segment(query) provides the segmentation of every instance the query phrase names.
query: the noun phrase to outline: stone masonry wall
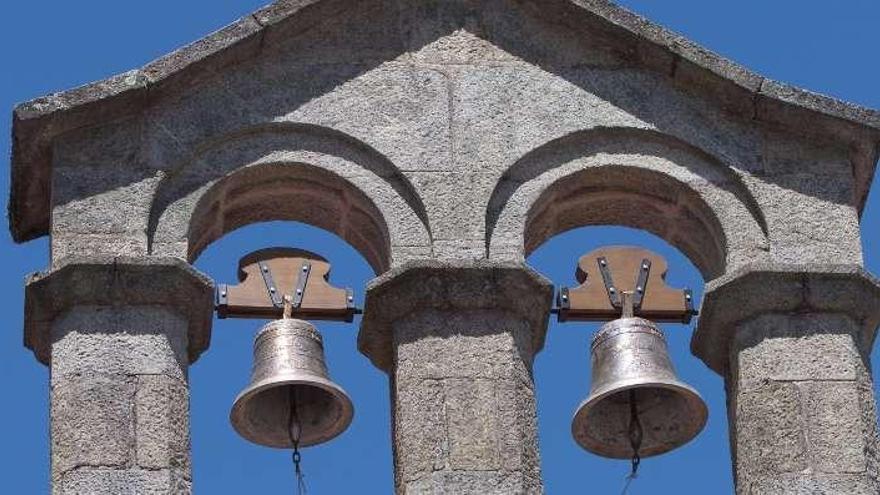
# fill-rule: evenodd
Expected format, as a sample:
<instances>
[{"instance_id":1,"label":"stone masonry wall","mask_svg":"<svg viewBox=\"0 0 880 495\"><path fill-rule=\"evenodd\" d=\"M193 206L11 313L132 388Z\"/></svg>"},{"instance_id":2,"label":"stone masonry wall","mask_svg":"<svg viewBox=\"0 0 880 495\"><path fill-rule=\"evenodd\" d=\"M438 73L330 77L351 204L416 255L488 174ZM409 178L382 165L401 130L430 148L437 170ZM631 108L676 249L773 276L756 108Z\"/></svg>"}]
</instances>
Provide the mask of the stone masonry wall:
<instances>
[{"instance_id":1,"label":"stone masonry wall","mask_svg":"<svg viewBox=\"0 0 880 495\"><path fill-rule=\"evenodd\" d=\"M864 346L860 327L845 314L771 315L758 317L739 326L731 356L731 376L728 383L729 413L737 475L737 493L748 494L828 493L873 494L880 490L877 449L878 443L876 412L868 350Z\"/></svg>"},{"instance_id":2,"label":"stone masonry wall","mask_svg":"<svg viewBox=\"0 0 880 495\"><path fill-rule=\"evenodd\" d=\"M51 381L52 467L53 492L60 495L90 493L146 494L151 493L189 493L191 478L189 435L189 393L187 383L187 322L179 315L163 307L107 307L85 306L76 308L60 318L53 326Z\"/></svg>"},{"instance_id":3,"label":"stone masonry wall","mask_svg":"<svg viewBox=\"0 0 880 495\"><path fill-rule=\"evenodd\" d=\"M358 246L368 258L387 253L374 266L398 265L414 258L477 259L486 257L492 236L512 242L492 255L504 259L522 260L530 203L554 181L542 181L529 203L497 205L518 209L516 222L491 226L490 199L515 191L525 183L514 166L539 148L550 153L547 172L560 181L568 162L590 170L621 166L660 173L681 182L701 200L694 213L706 223L727 222L721 263L733 266L750 261L862 263L850 150L845 144L772 128L753 119L752 98L703 78L670 56L610 29L599 20L572 13L569 2L421 2L370 0L359 2L324 2L328 13L308 28L294 20L275 26L259 46L243 45L221 70L168 81L152 92L144 114L70 132L56 139L54 155L52 256L56 261L72 253L161 254L190 259L198 254L198 246L245 222L282 219L316 222L350 210L345 194L336 199L316 188L313 199L328 198L311 212L274 208L302 198L281 190L261 199L217 201L219 188L258 194L260 183L223 185L228 174L248 168L274 178L271 167L289 167L300 185L327 182L302 164L343 177L351 190L364 193L380 212L324 226ZM671 209L692 207L680 191L658 183L639 192L663 217ZM356 225L374 221L389 232L390 250L380 238L366 238ZM689 222L683 218L659 234L686 250L697 251L675 232ZM190 220L201 200L222 221L203 224ZM556 220L535 226L546 236L577 225ZM641 226L636 220L621 215L580 221ZM592 131L601 132L611 147L593 147ZM738 235L744 228L752 240L740 245ZM598 159L577 161L599 152Z\"/></svg>"}]
</instances>

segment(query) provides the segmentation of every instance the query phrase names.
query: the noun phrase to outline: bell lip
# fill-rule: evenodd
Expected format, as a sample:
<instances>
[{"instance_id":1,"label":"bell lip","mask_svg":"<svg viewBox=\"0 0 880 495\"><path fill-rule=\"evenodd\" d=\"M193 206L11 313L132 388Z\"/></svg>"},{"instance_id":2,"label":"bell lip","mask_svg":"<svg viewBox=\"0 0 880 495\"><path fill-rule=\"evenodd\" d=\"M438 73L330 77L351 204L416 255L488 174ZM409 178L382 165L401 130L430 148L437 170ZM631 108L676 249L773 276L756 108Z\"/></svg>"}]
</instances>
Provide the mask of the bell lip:
<instances>
[{"instance_id":1,"label":"bell lip","mask_svg":"<svg viewBox=\"0 0 880 495\"><path fill-rule=\"evenodd\" d=\"M689 433L685 441L678 445L667 449L657 449L646 452L640 452L640 458L646 458L660 455L684 446L694 440L704 429L708 420L708 408L702 396L692 387L682 381L670 382L645 382L632 379L627 381L618 382L613 389L608 389L589 397L580 404L572 419L571 430L572 436L577 444L587 451L599 456L614 459L629 459L632 454L619 455L602 448L602 444L591 437L587 437L588 443L581 443L576 432L576 427L578 418L589 413L596 403L612 394L628 390L642 388L661 388L683 392L688 397L688 403L696 405L695 410L699 419L695 426Z\"/></svg>"},{"instance_id":2,"label":"bell lip","mask_svg":"<svg viewBox=\"0 0 880 495\"><path fill-rule=\"evenodd\" d=\"M230 414L230 422L237 433L243 438L257 445L279 449L290 449L293 445L284 445L270 444L260 441L239 425L249 424L242 416L242 405L255 395L269 388L276 386L305 384L318 387L328 392L341 401L343 412L339 421L335 422L328 432L314 440L300 443L300 447L309 447L330 441L345 432L352 423L354 414L354 407L350 398L343 388L331 381L321 376L300 374L296 375L287 374L274 377L267 378L247 386L235 399Z\"/></svg>"}]
</instances>

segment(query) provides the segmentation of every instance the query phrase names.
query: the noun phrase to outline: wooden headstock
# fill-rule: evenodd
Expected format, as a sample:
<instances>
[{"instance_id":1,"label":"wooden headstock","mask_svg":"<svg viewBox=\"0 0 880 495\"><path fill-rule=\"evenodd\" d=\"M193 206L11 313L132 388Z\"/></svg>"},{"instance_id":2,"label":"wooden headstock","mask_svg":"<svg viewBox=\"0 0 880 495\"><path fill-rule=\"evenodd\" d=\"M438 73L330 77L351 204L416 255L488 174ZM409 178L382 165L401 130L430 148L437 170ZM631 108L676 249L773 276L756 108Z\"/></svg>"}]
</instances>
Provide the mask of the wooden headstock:
<instances>
[{"instance_id":1,"label":"wooden headstock","mask_svg":"<svg viewBox=\"0 0 880 495\"><path fill-rule=\"evenodd\" d=\"M333 287L328 282L330 264L319 255L301 249L276 247L259 250L244 256L239 263L239 285L218 284L216 296L216 309L220 318L258 318L275 319L284 317L285 297L288 297L289 316L304 319L351 321L356 311L352 290Z\"/></svg>"},{"instance_id":2,"label":"wooden headstock","mask_svg":"<svg viewBox=\"0 0 880 495\"><path fill-rule=\"evenodd\" d=\"M667 286L665 281L668 265L663 257L647 250L635 247L611 246L590 252L579 259L576 276L581 285L573 288L562 288L557 295L558 313L559 320L604 321L620 318L623 311L623 292L630 292L633 303L633 315L656 321L688 323L696 312L693 308L693 296L689 289L674 289Z\"/></svg>"}]
</instances>

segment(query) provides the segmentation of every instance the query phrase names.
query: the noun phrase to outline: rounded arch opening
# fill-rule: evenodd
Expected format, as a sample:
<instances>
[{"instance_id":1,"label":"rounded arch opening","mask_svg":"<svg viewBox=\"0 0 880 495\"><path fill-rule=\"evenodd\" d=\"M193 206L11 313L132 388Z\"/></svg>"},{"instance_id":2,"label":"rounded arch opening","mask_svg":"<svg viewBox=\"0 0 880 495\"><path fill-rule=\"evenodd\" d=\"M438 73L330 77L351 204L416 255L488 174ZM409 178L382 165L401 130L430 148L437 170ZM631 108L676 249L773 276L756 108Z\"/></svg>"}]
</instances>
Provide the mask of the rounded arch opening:
<instances>
[{"instance_id":1,"label":"rounded arch opening","mask_svg":"<svg viewBox=\"0 0 880 495\"><path fill-rule=\"evenodd\" d=\"M333 232L358 249L377 274L385 271L393 265L394 246L430 251L431 237L424 205L413 187L392 162L370 146L336 130L305 124L273 124L240 131L208 140L193 148L192 154L179 159L161 180L151 208L148 236L150 253L194 260L207 245L224 234L251 223L275 220L301 221Z\"/></svg>"},{"instance_id":2,"label":"rounded arch opening","mask_svg":"<svg viewBox=\"0 0 880 495\"><path fill-rule=\"evenodd\" d=\"M242 169L213 184L200 198L193 209L187 230L187 257L191 262L211 243L228 233L250 224L271 221L297 221L332 232L355 248L367 261L376 273L382 273L390 267L391 247L388 227L382 214L366 194L347 181L330 172L304 164L275 163Z\"/></svg>"},{"instance_id":3,"label":"rounded arch opening","mask_svg":"<svg viewBox=\"0 0 880 495\"><path fill-rule=\"evenodd\" d=\"M713 279L734 267L763 259L769 253L766 223L754 197L735 170L709 154L677 139L651 130L622 128L598 128L575 132L546 143L525 154L510 167L499 180L490 198L486 212L487 254L488 258L521 260L554 235L582 226L617 225L646 230L661 237L687 254L707 281Z\"/></svg>"},{"instance_id":4,"label":"rounded arch opening","mask_svg":"<svg viewBox=\"0 0 880 495\"><path fill-rule=\"evenodd\" d=\"M524 231L524 247L526 257L555 235L580 227L617 225L644 230L658 236L685 253L706 279L711 279L723 273L726 265L727 242L724 229L709 207L696 192L668 176L651 170L621 166L606 166L573 173L555 182L543 191L529 210Z\"/></svg>"}]
</instances>

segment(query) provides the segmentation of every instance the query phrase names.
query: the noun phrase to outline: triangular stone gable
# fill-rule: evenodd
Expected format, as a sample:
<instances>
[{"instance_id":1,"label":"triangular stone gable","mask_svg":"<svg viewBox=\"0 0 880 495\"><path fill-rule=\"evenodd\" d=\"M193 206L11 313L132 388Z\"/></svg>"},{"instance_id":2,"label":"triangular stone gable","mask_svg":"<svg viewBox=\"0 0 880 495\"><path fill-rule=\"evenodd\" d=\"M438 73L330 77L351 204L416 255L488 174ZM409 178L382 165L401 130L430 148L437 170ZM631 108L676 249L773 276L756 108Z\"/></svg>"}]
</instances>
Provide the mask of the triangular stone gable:
<instances>
[{"instance_id":1,"label":"triangular stone gable","mask_svg":"<svg viewBox=\"0 0 880 495\"><path fill-rule=\"evenodd\" d=\"M162 170L183 162L193 146L273 122L303 122L345 132L374 147L405 172L421 194L432 194L437 174L420 183L420 172L448 172L450 181L462 180L463 174L485 172L488 181L498 179L499 167L545 142L548 135L562 135L586 126L620 125L621 119L632 117L632 127L655 128L688 141L693 127L725 123L694 145L747 170L760 158L761 140L754 135L753 123L800 132L805 117L814 125L809 132L837 146L853 149L856 203L862 206L876 161L880 113L769 81L609 2L594 0L515 1L511 0L433 2L366 0L279 1L189 46L134 71L67 92L54 94L19 106L15 111L10 222L15 240L22 241L49 233L53 150L72 142L79 148L84 140L100 143L101 127L128 126L141 149L134 152L146 169ZM497 164L486 163L484 146L497 146ZM512 119L492 120L495 104L507 109ZM462 143L456 142L456 125L467 126L470 137ZM443 212L434 212L439 229L458 229L458 225L443 226ZM508 131L516 134L510 141L495 139ZM461 194L487 194L475 189ZM473 224L468 236L482 228ZM517 114L524 104L532 110Z\"/></svg>"}]
</instances>

